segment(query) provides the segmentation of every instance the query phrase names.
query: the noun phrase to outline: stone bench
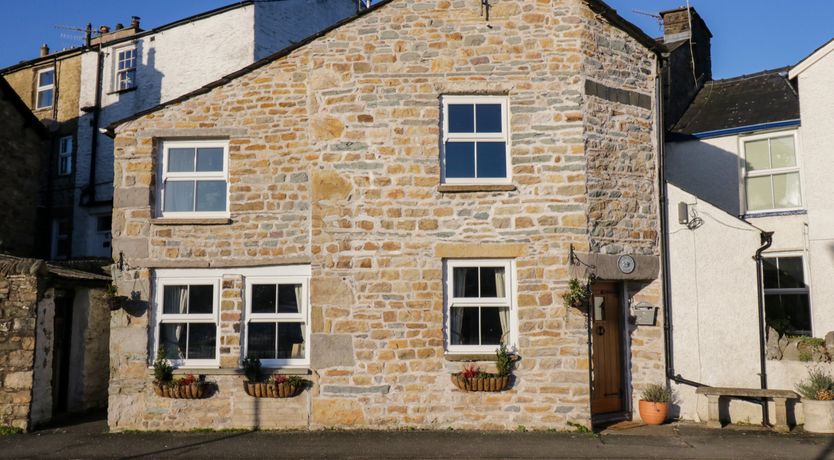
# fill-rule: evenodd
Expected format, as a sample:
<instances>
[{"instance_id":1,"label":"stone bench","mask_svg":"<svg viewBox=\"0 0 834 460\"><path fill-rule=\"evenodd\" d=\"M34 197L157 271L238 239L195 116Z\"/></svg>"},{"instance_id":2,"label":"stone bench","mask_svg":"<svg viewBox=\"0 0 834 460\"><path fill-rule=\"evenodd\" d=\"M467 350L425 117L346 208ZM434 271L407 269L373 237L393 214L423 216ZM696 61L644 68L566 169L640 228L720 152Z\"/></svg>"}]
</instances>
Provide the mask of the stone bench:
<instances>
[{"instance_id":1,"label":"stone bench","mask_svg":"<svg viewBox=\"0 0 834 460\"><path fill-rule=\"evenodd\" d=\"M707 396L708 400L708 420L707 425L714 428L721 428L722 424L720 419L719 406L722 397L753 398L766 398L771 399L775 402L776 412L775 416L776 422L774 428L778 431L786 432L790 430L787 420L787 400L800 398L795 392L788 390L759 389L724 387L700 387L696 389L696 393Z\"/></svg>"}]
</instances>

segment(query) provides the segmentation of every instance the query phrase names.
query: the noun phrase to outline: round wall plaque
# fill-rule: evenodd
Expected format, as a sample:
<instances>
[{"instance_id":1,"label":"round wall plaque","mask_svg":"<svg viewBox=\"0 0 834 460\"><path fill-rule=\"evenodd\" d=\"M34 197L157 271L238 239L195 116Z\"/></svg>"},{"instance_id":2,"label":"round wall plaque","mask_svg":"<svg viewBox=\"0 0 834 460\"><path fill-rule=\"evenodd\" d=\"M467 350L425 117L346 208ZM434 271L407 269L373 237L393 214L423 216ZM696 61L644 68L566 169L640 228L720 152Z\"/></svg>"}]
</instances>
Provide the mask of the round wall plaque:
<instances>
[{"instance_id":1,"label":"round wall plaque","mask_svg":"<svg viewBox=\"0 0 834 460\"><path fill-rule=\"evenodd\" d=\"M636 267L636 263L633 257L629 255L624 255L619 257L618 262L618 267L620 271L624 274L630 274L634 271Z\"/></svg>"}]
</instances>

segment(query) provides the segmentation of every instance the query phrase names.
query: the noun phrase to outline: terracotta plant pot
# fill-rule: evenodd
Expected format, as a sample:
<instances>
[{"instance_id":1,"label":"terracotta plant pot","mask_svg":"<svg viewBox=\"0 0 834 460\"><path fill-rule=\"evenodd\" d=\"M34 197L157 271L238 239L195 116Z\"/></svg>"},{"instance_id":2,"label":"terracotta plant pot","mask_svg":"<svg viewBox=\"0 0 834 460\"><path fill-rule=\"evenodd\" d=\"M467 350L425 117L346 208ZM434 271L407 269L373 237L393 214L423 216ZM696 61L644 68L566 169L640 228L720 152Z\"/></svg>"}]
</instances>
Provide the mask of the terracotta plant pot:
<instances>
[{"instance_id":1,"label":"terracotta plant pot","mask_svg":"<svg viewBox=\"0 0 834 460\"><path fill-rule=\"evenodd\" d=\"M814 400L803 399L802 402L804 417L804 430L813 433L834 433L834 401Z\"/></svg>"},{"instance_id":2,"label":"terracotta plant pot","mask_svg":"<svg viewBox=\"0 0 834 460\"><path fill-rule=\"evenodd\" d=\"M667 417L668 411L668 403L655 402L640 400L639 403L639 410L640 416L643 422L648 425L660 425L664 423Z\"/></svg>"},{"instance_id":3,"label":"terracotta plant pot","mask_svg":"<svg viewBox=\"0 0 834 460\"><path fill-rule=\"evenodd\" d=\"M276 384L272 383L255 383L245 382L244 387L247 394L253 397L262 398L288 398L296 396L302 392L304 388L303 386L296 386L285 383Z\"/></svg>"},{"instance_id":4,"label":"terracotta plant pot","mask_svg":"<svg viewBox=\"0 0 834 460\"><path fill-rule=\"evenodd\" d=\"M510 376L504 376L480 378L467 378L458 373L451 375L451 379L455 386L463 391L494 392L503 391L509 387L510 380Z\"/></svg>"},{"instance_id":5,"label":"terracotta plant pot","mask_svg":"<svg viewBox=\"0 0 834 460\"><path fill-rule=\"evenodd\" d=\"M154 392L157 396L174 399L203 399L208 397L207 386L204 382L197 382L189 385L162 385L157 383L153 383Z\"/></svg>"}]
</instances>

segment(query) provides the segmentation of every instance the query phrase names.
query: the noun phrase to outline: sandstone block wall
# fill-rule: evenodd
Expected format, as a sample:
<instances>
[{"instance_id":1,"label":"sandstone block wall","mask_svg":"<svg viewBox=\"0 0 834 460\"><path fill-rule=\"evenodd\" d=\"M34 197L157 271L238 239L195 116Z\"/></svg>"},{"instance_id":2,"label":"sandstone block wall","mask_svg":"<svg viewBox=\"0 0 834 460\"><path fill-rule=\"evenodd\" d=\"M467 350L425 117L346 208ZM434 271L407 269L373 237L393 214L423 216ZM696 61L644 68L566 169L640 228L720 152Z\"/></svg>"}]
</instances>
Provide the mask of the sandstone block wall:
<instances>
[{"instance_id":1,"label":"sandstone block wall","mask_svg":"<svg viewBox=\"0 0 834 460\"><path fill-rule=\"evenodd\" d=\"M12 426L25 430L29 428L29 416L32 399L33 367L35 356L35 346L36 306L38 298L38 286L37 277L29 275L14 275L8 276L0 274L0 426Z\"/></svg>"},{"instance_id":2,"label":"sandstone block wall","mask_svg":"<svg viewBox=\"0 0 834 460\"><path fill-rule=\"evenodd\" d=\"M569 280L569 250L657 255L657 224L652 110L594 100L584 93L588 69L603 66L618 70L610 79L595 69L598 80L654 98L654 57L619 29L601 26L581 0L542 2L503 0L495 2L487 24L476 0L392 2L263 67L214 90L123 125L115 142L114 253L124 252L129 268L117 276L122 294L138 293L140 308L114 313L111 324L110 427L115 430L251 427L256 420L262 428L304 427L513 429L521 424L531 428L565 428L568 422L590 424L586 317L563 306L559 296ZM240 365L241 279L224 279L220 328L222 370L207 374L218 383L218 393L207 401L169 401L155 397L149 387L148 325L152 322L151 277L154 269L283 265L311 264L312 390L285 405L286 418L263 419L257 402L242 393L242 377L227 373ZM453 388L448 375L463 366L444 355L444 257L513 257L516 263L519 361L514 388L498 394L465 393ZM497 94L509 97L513 190L448 193L439 188L440 97L445 94ZM180 137L227 137L230 147L230 224L173 225L154 219L160 141ZM630 365L642 381L654 378L658 334L637 329ZM657 284L630 285L634 294L656 302L660 296ZM316 350L336 343L341 345L335 354ZM586 63L599 52L603 63Z\"/></svg>"}]
</instances>

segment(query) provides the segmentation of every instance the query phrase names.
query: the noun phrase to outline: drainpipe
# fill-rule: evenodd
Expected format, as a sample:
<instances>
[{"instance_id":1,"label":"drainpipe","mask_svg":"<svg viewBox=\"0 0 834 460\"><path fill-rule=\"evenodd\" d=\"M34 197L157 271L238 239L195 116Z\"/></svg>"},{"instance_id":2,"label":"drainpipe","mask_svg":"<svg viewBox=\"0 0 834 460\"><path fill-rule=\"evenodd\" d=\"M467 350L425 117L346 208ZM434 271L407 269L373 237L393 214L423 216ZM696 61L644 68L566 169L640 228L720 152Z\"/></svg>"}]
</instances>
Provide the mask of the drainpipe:
<instances>
[{"instance_id":1,"label":"drainpipe","mask_svg":"<svg viewBox=\"0 0 834 460\"><path fill-rule=\"evenodd\" d=\"M674 367L671 289L670 266L668 228L667 185L665 175L665 137L663 93L663 85L662 78L658 78L656 84L657 115L658 131L657 139L658 145L658 165L659 171L658 175L661 240L661 256L662 288L664 319L664 325L665 371L667 379L676 383L696 387L702 387L707 385L687 379L675 374ZM664 63L669 56L665 55L658 60L658 75L662 76L665 69Z\"/></svg>"},{"instance_id":2,"label":"drainpipe","mask_svg":"<svg viewBox=\"0 0 834 460\"><path fill-rule=\"evenodd\" d=\"M91 123L92 134L91 138L90 155L90 168L88 185L86 190L88 199L87 203L90 207L96 203L96 171L97 151L99 131L99 123L102 94L103 62L103 55L100 42L96 49L97 59L96 89L94 106Z\"/></svg>"},{"instance_id":3,"label":"drainpipe","mask_svg":"<svg viewBox=\"0 0 834 460\"><path fill-rule=\"evenodd\" d=\"M773 232L761 232L761 239L762 246L756 252L754 258L757 264L758 319L759 333L760 375L760 381L761 389L768 389L766 366L766 327L764 305L763 278L763 260L762 253L772 245ZM769 425L769 410L767 398L762 398L761 402L762 408L762 423L765 427Z\"/></svg>"}]
</instances>

